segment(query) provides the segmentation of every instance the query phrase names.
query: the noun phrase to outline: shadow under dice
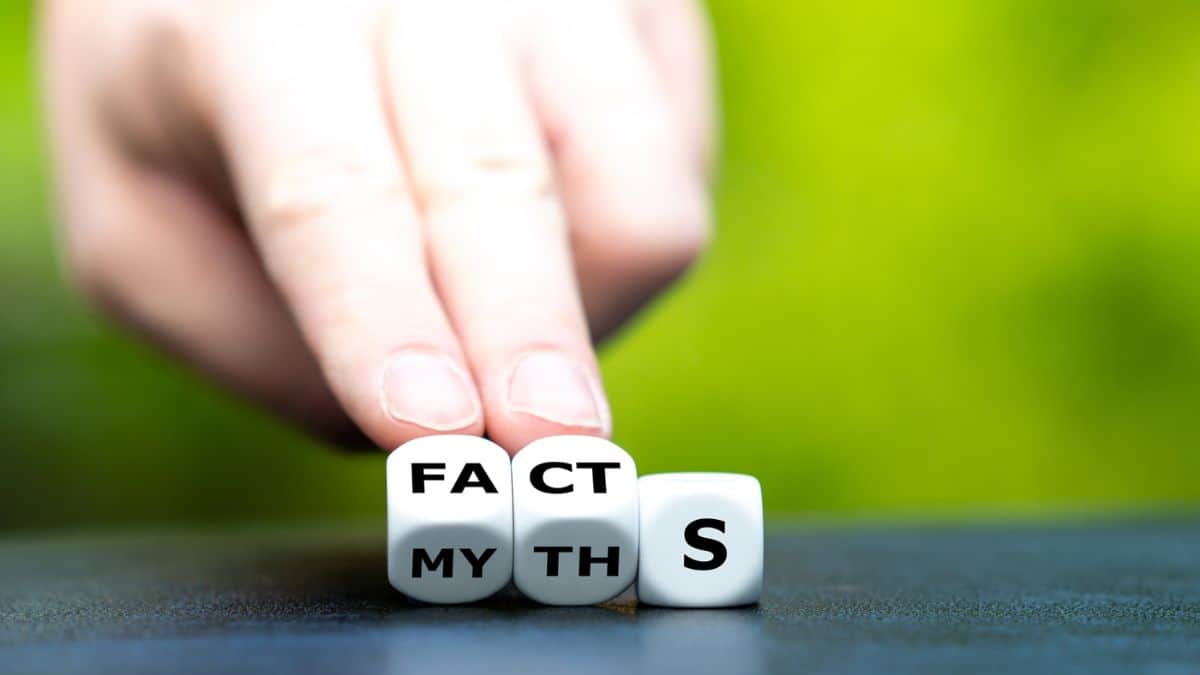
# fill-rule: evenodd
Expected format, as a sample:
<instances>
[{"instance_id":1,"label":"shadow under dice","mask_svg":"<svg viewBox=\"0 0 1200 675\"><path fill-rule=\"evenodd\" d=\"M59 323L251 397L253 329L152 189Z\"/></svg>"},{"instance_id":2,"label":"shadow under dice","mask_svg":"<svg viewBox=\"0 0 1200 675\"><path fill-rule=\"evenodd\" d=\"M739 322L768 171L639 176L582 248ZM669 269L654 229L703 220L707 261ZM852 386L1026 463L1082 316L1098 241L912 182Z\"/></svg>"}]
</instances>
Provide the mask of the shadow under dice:
<instances>
[{"instance_id":1,"label":"shadow under dice","mask_svg":"<svg viewBox=\"0 0 1200 675\"><path fill-rule=\"evenodd\" d=\"M412 598L431 603L464 603L484 599L504 587L512 579L513 555L512 485L508 455L502 448L485 439L469 436L430 436L409 442L393 452L387 461L388 539L388 572L391 585Z\"/></svg>"},{"instance_id":2,"label":"shadow under dice","mask_svg":"<svg viewBox=\"0 0 1200 675\"><path fill-rule=\"evenodd\" d=\"M619 594L633 582L637 569L638 547L638 493L636 467L631 457L615 444L600 438L581 436L560 436L534 441L512 460L514 507L514 582L520 591L535 601L553 605L579 605L603 602Z\"/></svg>"},{"instance_id":3,"label":"shadow under dice","mask_svg":"<svg viewBox=\"0 0 1200 675\"><path fill-rule=\"evenodd\" d=\"M721 473L675 473L646 476L640 479L640 537L638 595L640 603L673 607L723 607L756 603L761 593L763 569L763 518L761 489L757 480L751 476Z\"/></svg>"}]
</instances>

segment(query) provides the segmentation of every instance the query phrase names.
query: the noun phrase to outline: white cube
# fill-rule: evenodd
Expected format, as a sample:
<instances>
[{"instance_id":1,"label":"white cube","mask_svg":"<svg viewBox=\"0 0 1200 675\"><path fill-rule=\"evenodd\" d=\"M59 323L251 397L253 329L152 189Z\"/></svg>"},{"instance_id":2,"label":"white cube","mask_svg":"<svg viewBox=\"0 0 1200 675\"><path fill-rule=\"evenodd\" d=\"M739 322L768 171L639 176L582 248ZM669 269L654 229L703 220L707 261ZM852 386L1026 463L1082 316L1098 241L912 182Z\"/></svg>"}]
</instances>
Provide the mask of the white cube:
<instances>
[{"instance_id":1,"label":"white cube","mask_svg":"<svg viewBox=\"0 0 1200 675\"><path fill-rule=\"evenodd\" d=\"M425 437L411 441L392 452L387 461L388 573L391 585L412 598L431 603L463 603L484 599L504 587L512 578L513 549L512 490L509 456L499 445L475 436L446 435Z\"/></svg>"},{"instance_id":2,"label":"white cube","mask_svg":"<svg viewBox=\"0 0 1200 675\"><path fill-rule=\"evenodd\" d=\"M514 580L518 589L531 599L550 605L581 605L602 602L615 596L632 584L637 569L638 523L638 489L635 462L625 451L607 440L588 436L558 436L538 440L523 448L512 461L514 501Z\"/></svg>"},{"instance_id":3,"label":"white cube","mask_svg":"<svg viewBox=\"0 0 1200 675\"><path fill-rule=\"evenodd\" d=\"M756 478L746 475L717 473L674 473L644 476L640 480L640 540L638 594L641 603L671 607L722 607L756 603L761 595L763 569L763 514L761 488Z\"/></svg>"}]
</instances>

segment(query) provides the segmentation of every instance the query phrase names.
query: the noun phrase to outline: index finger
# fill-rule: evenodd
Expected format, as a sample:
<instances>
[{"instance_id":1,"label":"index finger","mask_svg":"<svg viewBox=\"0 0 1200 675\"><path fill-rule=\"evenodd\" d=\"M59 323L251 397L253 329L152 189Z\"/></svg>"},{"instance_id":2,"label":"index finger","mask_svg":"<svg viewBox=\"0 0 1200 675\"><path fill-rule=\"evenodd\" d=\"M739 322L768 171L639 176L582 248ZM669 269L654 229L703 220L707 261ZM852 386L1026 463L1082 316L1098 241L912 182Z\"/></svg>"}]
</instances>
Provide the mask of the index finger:
<instances>
[{"instance_id":1,"label":"index finger","mask_svg":"<svg viewBox=\"0 0 1200 675\"><path fill-rule=\"evenodd\" d=\"M388 125L377 80L378 64L356 25L336 7L318 3L291 8L285 17L269 16L260 20L290 22L289 31L273 31L274 41L264 44L252 11L245 12L221 63L216 120L254 240L340 403L365 433L382 446L390 449L416 436L443 432L482 433L481 406L459 345L434 291L426 267L422 230Z\"/></svg>"}]
</instances>

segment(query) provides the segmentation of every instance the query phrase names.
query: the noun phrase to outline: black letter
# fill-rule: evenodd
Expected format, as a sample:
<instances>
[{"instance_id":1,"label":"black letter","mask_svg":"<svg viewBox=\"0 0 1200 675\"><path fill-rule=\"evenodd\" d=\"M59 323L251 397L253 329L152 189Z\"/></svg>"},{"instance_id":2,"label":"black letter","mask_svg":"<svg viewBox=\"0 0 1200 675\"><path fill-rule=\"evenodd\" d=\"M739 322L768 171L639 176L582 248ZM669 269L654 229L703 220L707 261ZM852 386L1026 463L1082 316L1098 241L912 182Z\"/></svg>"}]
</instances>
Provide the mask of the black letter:
<instances>
[{"instance_id":1,"label":"black letter","mask_svg":"<svg viewBox=\"0 0 1200 675\"><path fill-rule=\"evenodd\" d=\"M579 576L584 577L590 576L590 569L591 565L602 562L606 564L606 576L614 577L619 575L619 554L620 548L617 546L609 546L607 550L608 554L606 557L592 557L591 552L591 547L587 546L581 546L579 557Z\"/></svg>"},{"instance_id":2,"label":"black letter","mask_svg":"<svg viewBox=\"0 0 1200 675\"><path fill-rule=\"evenodd\" d=\"M453 561L453 548L441 548L436 557L431 560L425 548L414 548L412 560L412 577L417 578L422 578L422 565L432 571L443 565L442 576L446 578L452 577Z\"/></svg>"},{"instance_id":3,"label":"black letter","mask_svg":"<svg viewBox=\"0 0 1200 675\"><path fill-rule=\"evenodd\" d=\"M530 477L531 484L538 490L544 493L551 494L561 494L573 492L573 485L569 485L561 487L553 487L546 484L544 476L545 472L552 468L571 470L571 465L566 462L544 462L536 466L531 470Z\"/></svg>"},{"instance_id":4,"label":"black letter","mask_svg":"<svg viewBox=\"0 0 1200 675\"><path fill-rule=\"evenodd\" d=\"M551 577L555 577L559 575L559 553L569 553L573 548L569 546L534 546L534 553L547 553L547 576Z\"/></svg>"},{"instance_id":5,"label":"black letter","mask_svg":"<svg viewBox=\"0 0 1200 675\"><path fill-rule=\"evenodd\" d=\"M461 493L468 487L482 487L486 493L494 493L498 492L494 485L490 480L488 476L479 463L467 463L450 491L453 494ZM477 476L477 480L471 480L470 476Z\"/></svg>"},{"instance_id":6,"label":"black letter","mask_svg":"<svg viewBox=\"0 0 1200 675\"><path fill-rule=\"evenodd\" d=\"M445 469L446 465L443 463L414 463L411 467L413 493L425 493L425 480L444 480L444 476L440 474L427 474L425 469Z\"/></svg>"},{"instance_id":7,"label":"black letter","mask_svg":"<svg viewBox=\"0 0 1200 675\"><path fill-rule=\"evenodd\" d=\"M583 469L591 469L592 473L594 492L597 494L605 494L607 491L605 470L610 469L620 469L620 462L578 462L575 467Z\"/></svg>"},{"instance_id":8,"label":"black letter","mask_svg":"<svg viewBox=\"0 0 1200 675\"><path fill-rule=\"evenodd\" d=\"M698 532L704 528L711 528L725 533L725 521L712 518L703 518L692 521L685 527L685 541L689 546L713 554L709 561L701 561L684 554L684 566L689 569L704 571L712 570L721 566L727 560L727 550L725 545L718 540L703 536Z\"/></svg>"},{"instance_id":9,"label":"black letter","mask_svg":"<svg viewBox=\"0 0 1200 675\"><path fill-rule=\"evenodd\" d=\"M483 568L486 563L495 552L496 548L486 548L481 556L477 558L471 549L467 548L459 549L472 568L472 578L482 578L483 574Z\"/></svg>"}]
</instances>

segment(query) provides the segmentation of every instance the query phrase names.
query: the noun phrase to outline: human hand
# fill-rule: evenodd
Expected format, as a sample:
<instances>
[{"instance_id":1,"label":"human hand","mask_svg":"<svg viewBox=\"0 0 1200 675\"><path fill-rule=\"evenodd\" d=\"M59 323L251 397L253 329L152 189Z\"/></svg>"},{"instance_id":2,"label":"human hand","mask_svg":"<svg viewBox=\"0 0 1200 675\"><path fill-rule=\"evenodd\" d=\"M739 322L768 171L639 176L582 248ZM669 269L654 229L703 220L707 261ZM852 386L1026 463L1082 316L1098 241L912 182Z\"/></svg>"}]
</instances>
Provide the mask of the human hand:
<instances>
[{"instance_id":1,"label":"human hand","mask_svg":"<svg viewBox=\"0 0 1200 675\"><path fill-rule=\"evenodd\" d=\"M485 433L512 452L541 436L563 433L610 434L610 415L592 346L681 273L705 245L708 233L707 173L711 128L707 32L692 0L212 0L48 0L41 18L46 89L68 268L98 305L222 382L329 436L356 428L385 449L429 433Z\"/></svg>"}]
</instances>

